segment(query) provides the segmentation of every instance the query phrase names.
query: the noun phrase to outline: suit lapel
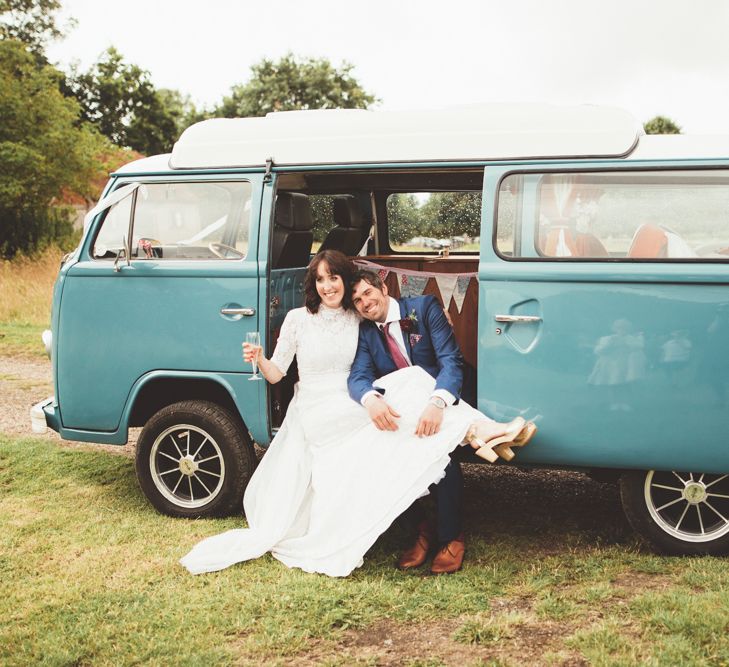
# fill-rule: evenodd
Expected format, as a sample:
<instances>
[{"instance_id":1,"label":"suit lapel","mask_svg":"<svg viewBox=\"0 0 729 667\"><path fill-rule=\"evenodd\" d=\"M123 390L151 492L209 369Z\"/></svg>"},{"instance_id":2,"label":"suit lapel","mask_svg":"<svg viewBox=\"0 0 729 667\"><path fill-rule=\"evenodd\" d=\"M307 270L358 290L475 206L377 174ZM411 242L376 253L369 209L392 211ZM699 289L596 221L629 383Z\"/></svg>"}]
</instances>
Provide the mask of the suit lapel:
<instances>
[{"instance_id":1,"label":"suit lapel","mask_svg":"<svg viewBox=\"0 0 729 667\"><path fill-rule=\"evenodd\" d=\"M404 340L406 352L408 357L411 364L413 363L411 342L409 334L401 330L401 334ZM400 314L401 319L406 319L408 316L407 310L407 306L403 300L399 300ZM393 325L400 326L399 322Z\"/></svg>"}]
</instances>

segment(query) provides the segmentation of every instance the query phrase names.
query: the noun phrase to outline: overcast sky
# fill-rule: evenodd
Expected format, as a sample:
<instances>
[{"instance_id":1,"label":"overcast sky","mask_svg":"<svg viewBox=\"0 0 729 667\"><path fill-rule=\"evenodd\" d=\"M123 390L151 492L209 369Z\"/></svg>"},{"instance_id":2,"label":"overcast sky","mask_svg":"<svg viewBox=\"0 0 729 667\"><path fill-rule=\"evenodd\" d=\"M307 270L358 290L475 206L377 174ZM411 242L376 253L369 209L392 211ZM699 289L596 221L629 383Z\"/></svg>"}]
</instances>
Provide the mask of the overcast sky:
<instances>
[{"instance_id":1,"label":"overcast sky","mask_svg":"<svg viewBox=\"0 0 729 667\"><path fill-rule=\"evenodd\" d=\"M227 0L63 0L64 14L79 21L67 38L51 47L49 57L63 67L76 60L84 70L110 45L115 45L127 61L148 69L156 86L174 88L190 95L197 106L217 104L233 84L247 81L251 65L265 57L277 58L289 51L301 56L326 57L337 66L346 60L354 65L353 74L367 90L380 98L380 109L437 107L464 103L528 101L607 104L628 109L642 122L658 114L670 116L689 134L729 133L729 3L724 0L432 0L271 0L267 1Z\"/></svg>"}]
</instances>

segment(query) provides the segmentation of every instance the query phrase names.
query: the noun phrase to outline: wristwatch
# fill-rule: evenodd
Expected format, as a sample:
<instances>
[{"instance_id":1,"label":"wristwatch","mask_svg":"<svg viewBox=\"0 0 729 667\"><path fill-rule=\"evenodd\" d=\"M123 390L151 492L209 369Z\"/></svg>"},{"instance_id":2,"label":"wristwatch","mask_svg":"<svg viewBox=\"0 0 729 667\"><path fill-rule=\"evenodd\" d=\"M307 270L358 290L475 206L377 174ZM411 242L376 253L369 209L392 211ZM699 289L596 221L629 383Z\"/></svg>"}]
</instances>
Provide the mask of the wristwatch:
<instances>
[{"instance_id":1,"label":"wristwatch","mask_svg":"<svg viewBox=\"0 0 729 667\"><path fill-rule=\"evenodd\" d=\"M442 398L438 396L430 396L429 403L440 409L445 409L447 406L446 401Z\"/></svg>"}]
</instances>

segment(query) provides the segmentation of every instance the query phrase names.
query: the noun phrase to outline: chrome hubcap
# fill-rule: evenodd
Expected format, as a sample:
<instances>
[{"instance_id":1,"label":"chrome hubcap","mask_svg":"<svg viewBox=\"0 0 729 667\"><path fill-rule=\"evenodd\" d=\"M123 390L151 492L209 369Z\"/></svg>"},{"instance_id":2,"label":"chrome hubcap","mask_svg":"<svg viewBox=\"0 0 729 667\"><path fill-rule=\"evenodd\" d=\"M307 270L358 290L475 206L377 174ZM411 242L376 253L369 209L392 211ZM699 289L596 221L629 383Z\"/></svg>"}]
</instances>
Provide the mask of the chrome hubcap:
<instances>
[{"instance_id":1,"label":"chrome hubcap","mask_svg":"<svg viewBox=\"0 0 729 667\"><path fill-rule=\"evenodd\" d=\"M179 468L180 472L185 475L189 476L193 476L198 469L198 466L192 457L188 455L180 459Z\"/></svg>"},{"instance_id":2,"label":"chrome hubcap","mask_svg":"<svg viewBox=\"0 0 729 667\"><path fill-rule=\"evenodd\" d=\"M657 525L667 533L683 541L692 542L708 542L729 533L729 475L708 474L687 472L665 472L649 471L646 476L644 487L644 496L648 510Z\"/></svg>"},{"instance_id":3,"label":"chrome hubcap","mask_svg":"<svg viewBox=\"0 0 729 667\"><path fill-rule=\"evenodd\" d=\"M688 482L683 491L683 497L689 504L696 505L705 501L707 497L707 493L705 485L701 482Z\"/></svg>"},{"instance_id":4,"label":"chrome hubcap","mask_svg":"<svg viewBox=\"0 0 729 667\"><path fill-rule=\"evenodd\" d=\"M221 450L214 438L201 428L187 424L179 424L165 430L156 438L150 451L149 464L152 478L156 487L164 497L178 506L192 509L204 506L216 497L221 491L225 475L225 465Z\"/></svg>"}]
</instances>

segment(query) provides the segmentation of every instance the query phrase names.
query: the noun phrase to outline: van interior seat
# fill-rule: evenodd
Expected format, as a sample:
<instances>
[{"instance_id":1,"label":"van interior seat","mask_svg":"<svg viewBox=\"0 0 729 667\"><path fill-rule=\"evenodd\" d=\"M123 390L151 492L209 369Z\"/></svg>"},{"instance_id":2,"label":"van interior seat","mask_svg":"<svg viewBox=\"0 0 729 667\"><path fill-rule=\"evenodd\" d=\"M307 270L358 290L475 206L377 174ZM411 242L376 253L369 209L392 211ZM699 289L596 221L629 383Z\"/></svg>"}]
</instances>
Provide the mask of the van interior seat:
<instances>
[{"instance_id":1,"label":"van interior seat","mask_svg":"<svg viewBox=\"0 0 729 667\"><path fill-rule=\"evenodd\" d=\"M576 256L588 258L609 257L608 251L598 237L591 233L587 232L578 232L575 237Z\"/></svg>"},{"instance_id":2,"label":"van interior seat","mask_svg":"<svg viewBox=\"0 0 729 667\"><path fill-rule=\"evenodd\" d=\"M635 258L663 258L667 257L668 245L668 240L666 232L658 226L650 223L644 223L636 230L626 257Z\"/></svg>"},{"instance_id":3,"label":"van interior seat","mask_svg":"<svg viewBox=\"0 0 729 667\"><path fill-rule=\"evenodd\" d=\"M307 195L298 193L279 192L276 197L272 238L271 264L273 268L293 268L307 265L309 261L313 239L313 225L310 201Z\"/></svg>"},{"instance_id":4,"label":"van interior seat","mask_svg":"<svg viewBox=\"0 0 729 667\"><path fill-rule=\"evenodd\" d=\"M548 257L574 257L593 258L608 257L609 253L598 237L590 232L574 232L566 225L555 225L550 228L542 249L543 254Z\"/></svg>"},{"instance_id":5,"label":"van interior seat","mask_svg":"<svg viewBox=\"0 0 729 667\"><path fill-rule=\"evenodd\" d=\"M544 244L543 252L548 257L563 257L578 256L578 251L574 238L569 228L565 225L553 225L549 231Z\"/></svg>"},{"instance_id":6,"label":"van interior seat","mask_svg":"<svg viewBox=\"0 0 729 667\"><path fill-rule=\"evenodd\" d=\"M338 250L349 256L354 256L359 253L364 243L368 229L367 222L356 198L351 195L333 197L333 215L336 226L329 231L319 250L331 249Z\"/></svg>"}]
</instances>

